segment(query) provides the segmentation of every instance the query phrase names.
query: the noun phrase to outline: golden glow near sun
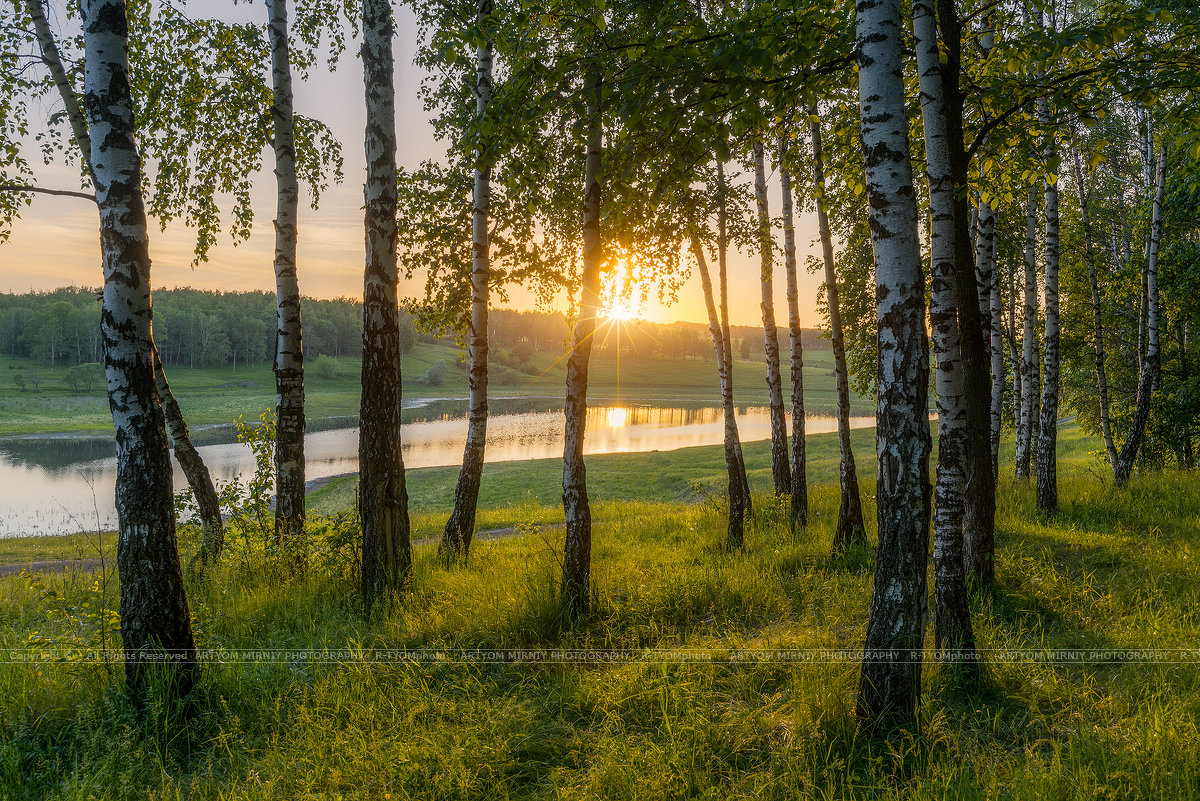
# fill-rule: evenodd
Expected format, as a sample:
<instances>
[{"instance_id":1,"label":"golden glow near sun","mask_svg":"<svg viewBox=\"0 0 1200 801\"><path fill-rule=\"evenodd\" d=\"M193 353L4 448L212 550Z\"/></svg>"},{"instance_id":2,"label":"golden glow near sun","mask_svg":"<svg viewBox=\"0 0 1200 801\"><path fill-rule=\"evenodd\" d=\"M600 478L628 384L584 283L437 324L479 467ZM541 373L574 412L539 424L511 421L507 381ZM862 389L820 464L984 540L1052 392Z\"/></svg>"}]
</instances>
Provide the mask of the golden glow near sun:
<instances>
[{"instance_id":1,"label":"golden glow near sun","mask_svg":"<svg viewBox=\"0 0 1200 801\"><path fill-rule=\"evenodd\" d=\"M601 296L603 303L601 314L605 319L616 322L626 322L638 319L642 311L640 299L644 302L636 278L632 275L627 261L623 258L618 260L613 270L603 278Z\"/></svg>"},{"instance_id":2,"label":"golden glow near sun","mask_svg":"<svg viewBox=\"0 0 1200 801\"><path fill-rule=\"evenodd\" d=\"M610 407L607 412L607 419L608 425L612 428L620 428L626 425L628 418L628 409L621 407Z\"/></svg>"}]
</instances>

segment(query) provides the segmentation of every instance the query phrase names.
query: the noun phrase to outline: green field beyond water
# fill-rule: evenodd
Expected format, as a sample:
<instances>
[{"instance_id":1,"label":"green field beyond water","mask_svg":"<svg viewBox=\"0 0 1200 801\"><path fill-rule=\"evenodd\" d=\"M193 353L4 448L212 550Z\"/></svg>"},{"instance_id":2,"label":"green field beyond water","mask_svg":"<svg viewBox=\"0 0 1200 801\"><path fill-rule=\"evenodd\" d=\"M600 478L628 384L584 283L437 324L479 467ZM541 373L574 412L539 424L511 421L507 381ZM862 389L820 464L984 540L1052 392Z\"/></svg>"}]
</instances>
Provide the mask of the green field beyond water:
<instances>
[{"instance_id":1,"label":"green field beyond water","mask_svg":"<svg viewBox=\"0 0 1200 801\"><path fill-rule=\"evenodd\" d=\"M111 432L112 421L102 383L89 392L76 393L61 381L62 367L56 372L28 360L0 356L0 436ZM623 355L618 369L615 352L599 350L593 358L588 397L595 405L620 401L669 403L683 400L721 402L715 361L638 359ZM191 426L231 425L241 414L252 420L275 404L274 378L269 364L238 367L194 369L167 366L167 376ZM420 344L403 361L405 398L467 398L468 388L465 369L453 367L461 353L458 349L440 344ZM335 417L356 419L359 411L360 365L357 359L337 357L338 376L326 379L310 368L306 376L306 412L310 419ZM564 396L565 362L557 353L537 352L530 361L529 373L493 365L490 389L492 396L560 399ZM836 404L831 351L824 350L808 353L805 366L806 400L810 413L834 414ZM736 401L740 404L766 404L765 364L760 360L735 360ZM439 358L449 366L443 386L426 386L416 380ZM28 386L22 392L9 378L17 372L42 376L39 392ZM873 400L853 398L855 414L874 414ZM785 365L783 376L785 387L789 375Z\"/></svg>"},{"instance_id":2,"label":"green field beyond water","mask_svg":"<svg viewBox=\"0 0 1200 801\"><path fill-rule=\"evenodd\" d=\"M710 494L722 471L720 448L588 458L595 505L593 617L569 629L557 618L554 592L561 542L557 501L555 461L487 466L481 527L518 526L517 536L477 541L469 566L448 569L437 561L432 543L418 545L412 591L386 613L365 621L357 610L354 550L316 522L309 572L293 577L233 533L229 556L207 585L188 581L197 644L210 649L289 649L283 659L207 662L191 716L157 707L140 720L121 697L116 676L101 665L0 663L0 797L8 799L323 798L858 798L1174 799L1200 795L1200 672L1194 659L1132 660L1138 649L1191 649L1200 641L1200 594L1194 568L1200 553L1200 478L1170 471L1138 477L1124 490L1111 487L1093 441L1065 426L1060 443L1061 513L1052 520L1035 513L1031 487L1001 479L996 592L973 603L976 632L986 657L981 685L962 688L927 660L920 732L883 746L856 739L852 709L858 666L852 661L781 662L769 650L860 649L870 601L873 552L828 557L837 499L834 437L811 437L813 514L810 529L792 537L768 498L765 447L750 446L757 510L744 552L723 551L723 505ZM111 650L118 579L112 571L0 578L0 642L6 649L70 644ZM438 664L370 659L381 648L632 649L615 664L509 664L453 659ZM416 538L434 537L447 512L451 470L424 470L411 473ZM1091 662L1007 661L1004 650L1079 649ZM868 523L873 532L871 431L856 433ZM345 506L351 488L343 479L314 494L322 511ZM332 662L304 658L307 648L336 649ZM700 664L677 658L687 648L706 656ZM5 559L29 555L11 540ZM1103 649L1119 649L1127 658L1103 658ZM196 543L184 532L185 559Z\"/></svg>"}]
</instances>

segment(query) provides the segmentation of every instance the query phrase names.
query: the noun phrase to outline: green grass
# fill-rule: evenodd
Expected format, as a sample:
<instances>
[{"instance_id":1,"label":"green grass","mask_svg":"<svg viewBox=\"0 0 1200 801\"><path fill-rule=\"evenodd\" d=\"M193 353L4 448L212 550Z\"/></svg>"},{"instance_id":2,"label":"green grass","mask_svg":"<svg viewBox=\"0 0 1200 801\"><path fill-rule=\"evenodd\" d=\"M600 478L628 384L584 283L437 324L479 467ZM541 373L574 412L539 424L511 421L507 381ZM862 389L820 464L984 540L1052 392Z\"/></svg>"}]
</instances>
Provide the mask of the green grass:
<instances>
[{"instance_id":1,"label":"green grass","mask_svg":"<svg viewBox=\"0 0 1200 801\"><path fill-rule=\"evenodd\" d=\"M386 613L366 621L356 612L352 560L314 555L308 575L287 579L259 557L233 553L207 586L188 586L200 645L229 648L536 647L650 648L630 663L584 667L463 663L276 662L207 664L191 719L159 706L139 720L100 666L0 664L0 798L851 798L1174 799L1200 796L1200 672L1195 664L1072 664L987 662L979 686L959 688L935 664L926 665L921 731L883 746L855 738L852 711L857 664L669 663L664 655L681 648L860 648L869 607L873 555L828 556L838 496L831 479L832 436L813 437L813 523L794 540L762 494L744 552L724 552L721 505L685 489L689 481L718 475L719 449L697 449L662 463L663 478L649 475L661 454L588 459L597 495L594 547L595 615L571 628L561 624L552 593L562 535L554 528L478 543L468 567L445 569L430 544L417 547L413 591ZM1051 520L1035 512L1031 487L1001 479L996 591L973 604L977 636L985 648L1196 647L1200 615L1195 559L1200 558L1200 478L1172 471L1138 477L1122 490L1105 481L1095 444L1069 425L1061 431L1060 514ZM96 644L99 608L115 602L115 579L75 573L32 581L0 579L0 645L12 647L43 639ZM488 492L528 488L524 506L495 506L488 513L536 523L551 506L548 465L489 465ZM425 470L413 476L415 506L432 531L448 497ZM871 493L872 448L862 443L863 493Z\"/></svg>"},{"instance_id":2,"label":"green grass","mask_svg":"<svg viewBox=\"0 0 1200 801\"><path fill-rule=\"evenodd\" d=\"M111 417L102 385L86 393L76 393L61 382L63 367L54 372L29 360L0 356L0 436L13 435L111 432ZM704 400L719 403L717 374L714 361L668 361L623 357L618 371L614 352L600 351L594 355L588 398L595 403L622 401L661 402ZM274 405L274 378L269 364L259 364L230 369L167 366L167 375L187 420L191 426L230 425L242 414L251 420ZM467 397L468 387L465 371L454 366L460 350L438 344L420 344L403 361L405 398ZM310 369L306 378L306 411L309 418L357 417L359 409L359 362L353 358L337 358L340 376L326 380ZM565 363L557 354L535 353L530 365L540 374L530 376L509 369L506 382L493 380L490 389L492 396L561 399L564 393ZM806 399L810 412L833 414L836 404L831 351L814 351L805 358ZM735 360L736 398L739 404L766 404L767 397L762 360ZM440 358L449 365L445 384L439 387L421 385L415 380ZM40 391L18 389L10 377L17 372L43 376ZM855 414L873 414L873 401L853 398Z\"/></svg>"}]
</instances>

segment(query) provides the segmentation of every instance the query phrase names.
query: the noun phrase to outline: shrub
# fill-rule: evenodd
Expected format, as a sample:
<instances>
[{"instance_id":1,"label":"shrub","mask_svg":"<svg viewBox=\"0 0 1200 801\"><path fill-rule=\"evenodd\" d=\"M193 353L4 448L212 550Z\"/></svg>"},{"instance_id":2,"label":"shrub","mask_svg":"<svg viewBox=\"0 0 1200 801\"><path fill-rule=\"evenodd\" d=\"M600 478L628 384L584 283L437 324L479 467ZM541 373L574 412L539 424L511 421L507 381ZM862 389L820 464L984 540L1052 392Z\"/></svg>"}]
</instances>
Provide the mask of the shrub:
<instances>
[{"instance_id":1,"label":"shrub","mask_svg":"<svg viewBox=\"0 0 1200 801\"><path fill-rule=\"evenodd\" d=\"M83 363L72 367L65 371L62 377L62 382L76 392L90 392L95 388L103 374L103 367L98 363Z\"/></svg>"},{"instance_id":2,"label":"shrub","mask_svg":"<svg viewBox=\"0 0 1200 801\"><path fill-rule=\"evenodd\" d=\"M17 372L11 376L12 383L18 387L22 392L25 391L26 385L24 374Z\"/></svg>"},{"instance_id":3,"label":"shrub","mask_svg":"<svg viewBox=\"0 0 1200 801\"><path fill-rule=\"evenodd\" d=\"M430 386L442 386L445 382L447 370L447 366L444 359L439 359L420 376L416 379L417 383Z\"/></svg>"},{"instance_id":4,"label":"shrub","mask_svg":"<svg viewBox=\"0 0 1200 801\"><path fill-rule=\"evenodd\" d=\"M316 374L319 378L327 380L333 380L341 377L341 371L340 366L336 360L329 356L325 355L321 355L315 361L313 367Z\"/></svg>"},{"instance_id":5,"label":"shrub","mask_svg":"<svg viewBox=\"0 0 1200 801\"><path fill-rule=\"evenodd\" d=\"M534 353L534 348L529 342L523 340L515 345L512 349L512 354L518 362L523 364L529 362Z\"/></svg>"}]
</instances>

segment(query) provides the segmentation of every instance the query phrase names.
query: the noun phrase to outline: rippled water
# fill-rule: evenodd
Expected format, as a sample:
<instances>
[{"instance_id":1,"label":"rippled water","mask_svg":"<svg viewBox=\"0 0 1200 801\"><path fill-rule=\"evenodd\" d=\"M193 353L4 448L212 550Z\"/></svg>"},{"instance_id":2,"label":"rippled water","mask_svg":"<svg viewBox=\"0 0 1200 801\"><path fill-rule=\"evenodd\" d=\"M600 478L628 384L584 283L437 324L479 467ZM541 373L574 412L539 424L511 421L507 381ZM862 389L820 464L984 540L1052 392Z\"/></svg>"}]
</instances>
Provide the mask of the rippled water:
<instances>
[{"instance_id":1,"label":"rippled water","mask_svg":"<svg viewBox=\"0 0 1200 801\"><path fill-rule=\"evenodd\" d=\"M26 438L0 441L0 536L62 533L117 526L113 500L116 468L112 441L100 439ZM662 451L686 447L718 444L723 441L723 417L720 407L600 406L588 410L586 454ZM487 462L498 462L560 457L563 449L563 412L556 410L495 414L488 422ZM405 465L412 468L460 464L466 435L465 402L448 401L427 406L403 427ZM358 428L346 427L308 433L306 441L307 479L314 479L357 471ZM249 446L227 442L198 447L215 479L222 482L254 468ZM737 416L742 440L748 442L770 437L769 414L766 407L741 407ZM834 417L813 417L807 419L807 433L823 433L837 430ZM875 425L873 416L851 419L855 428ZM175 464L175 489L185 486L183 476Z\"/></svg>"}]
</instances>

